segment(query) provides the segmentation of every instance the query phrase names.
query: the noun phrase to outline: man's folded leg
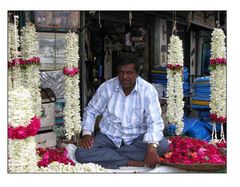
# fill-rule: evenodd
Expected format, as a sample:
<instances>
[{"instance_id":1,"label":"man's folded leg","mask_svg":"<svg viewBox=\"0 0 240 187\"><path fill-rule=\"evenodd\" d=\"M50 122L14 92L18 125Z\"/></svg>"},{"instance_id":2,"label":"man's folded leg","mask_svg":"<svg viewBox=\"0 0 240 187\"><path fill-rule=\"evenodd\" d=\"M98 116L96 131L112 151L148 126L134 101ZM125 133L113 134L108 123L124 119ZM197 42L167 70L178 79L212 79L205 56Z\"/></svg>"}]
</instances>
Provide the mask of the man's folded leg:
<instances>
[{"instance_id":1,"label":"man's folded leg","mask_svg":"<svg viewBox=\"0 0 240 187\"><path fill-rule=\"evenodd\" d=\"M143 142L143 135L142 135L137 138L133 140L133 142L129 145L125 145L119 148L116 152L125 157L131 160L138 161L144 161L146 153L148 146L148 144ZM164 139L159 143L159 145L157 149L159 156L161 156L167 152L168 152L169 148L169 146L168 142L166 138L162 138Z\"/></svg>"},{"instance_id":2,"label":"man's folded leg","mask_svg":"<svg viewBox=\"0 0 240 187\"><path fill-rule=\"evenodd\" d=\"M76 160L80 163L93 163L98 164L106 168L116 169L117 168L121 166L127 166L128 162L128 159L124 156L119 154L115 151L117 148L111 140L106 136L100 133L98 133L95 138L94 141L93 146L91 149L81 148L77 148L76 153L75 151Z\"/></svg>"}]
</instances>

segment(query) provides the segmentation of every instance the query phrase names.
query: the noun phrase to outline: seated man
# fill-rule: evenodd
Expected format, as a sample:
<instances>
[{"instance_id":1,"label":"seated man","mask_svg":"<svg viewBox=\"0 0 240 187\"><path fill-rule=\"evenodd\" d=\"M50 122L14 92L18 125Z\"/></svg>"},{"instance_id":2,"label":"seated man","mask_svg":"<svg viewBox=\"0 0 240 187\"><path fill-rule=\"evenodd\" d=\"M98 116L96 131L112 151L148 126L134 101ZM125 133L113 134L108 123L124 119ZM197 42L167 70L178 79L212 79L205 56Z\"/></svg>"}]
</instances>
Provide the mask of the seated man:
<instances>
[{"instance_id":1,"label":"seated man","mask_svg":"<svg viewBox=\"0 0 240 187\"><path fill-rule=\"evenodd\" d=\"M121 166L141 166L156 167L156 165L160 163L159 157L168 151L169 147L168 142L164 137L163 132L162 133L164 125L161 116L161 110L158 98L158 94L154 86L149 83L138 76L139 67L138 60L133 54L124 54L119 56L118 61L118 76L105 82L100 86L84 111L82 126L82 140L80 141L80 145L75 152L76 160L81 163L88 163L90 162L98 164L106 168L117 168ZM94 126L96 116L102 114L103 117L100 122L100 132L93 137Z\"/></svg>"}]
</instances>

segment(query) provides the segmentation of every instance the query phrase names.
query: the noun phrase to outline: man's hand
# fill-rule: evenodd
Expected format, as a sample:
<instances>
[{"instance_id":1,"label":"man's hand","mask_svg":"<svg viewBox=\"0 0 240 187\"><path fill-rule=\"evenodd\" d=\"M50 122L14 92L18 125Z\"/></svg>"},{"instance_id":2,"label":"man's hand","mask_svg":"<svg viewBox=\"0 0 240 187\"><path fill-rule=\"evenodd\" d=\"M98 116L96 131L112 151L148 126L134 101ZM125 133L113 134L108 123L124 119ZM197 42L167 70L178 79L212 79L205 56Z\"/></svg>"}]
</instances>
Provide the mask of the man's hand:
<instances>
[{"instance_id":1,"label":"man's hand","mask_svg":"<svg viewBox=\"0 0 240 187\"><path fill-rule=\"evenodd\" d=\"M89 149L92 148L93 144L93 137L90 135L84 135L80 141L79 144L81 148L85 148Z\"/></svg>"},{"instance_id":2,"label":"man's hand","mask_svg":"<svg viewBox=\"0 0 240 187\"><path fill-rule=\"evenodd\" d=\"M157 148L150 146L149 146L146 153L144 163L145 161L145 165L152 168L155 168L160 162L159 156L157 152Z\"/></svg>"}]
</instances>

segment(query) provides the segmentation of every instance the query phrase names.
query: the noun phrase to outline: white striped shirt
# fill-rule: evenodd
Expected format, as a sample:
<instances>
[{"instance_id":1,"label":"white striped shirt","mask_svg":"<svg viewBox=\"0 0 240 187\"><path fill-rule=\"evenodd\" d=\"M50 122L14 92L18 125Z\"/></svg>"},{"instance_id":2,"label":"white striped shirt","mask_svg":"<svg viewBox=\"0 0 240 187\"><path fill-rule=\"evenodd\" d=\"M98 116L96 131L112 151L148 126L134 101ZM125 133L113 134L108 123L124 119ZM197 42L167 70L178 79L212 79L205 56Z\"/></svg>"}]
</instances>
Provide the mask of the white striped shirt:
<instances>
[{"instance_id":1,"label":"white striped shirt","mask_svg":"<svg viewBox=\"0 0 240 187\"><path fill-rule=\"evenodd\" d=\"M164 125L161 116L161 110L157 92L153 85L139 77L136 79L136 83L134 88L131 93L127 96L125 95L119 82L118 77L115 77L103 83L98 89L86 108L84 110L83 121L82 123L83 135L92 133L94 131L94 127L96 116L101 115L103 116L99 124L101 132L110 138L118 148L121 146L122 140L127 145L131 144L132 140L143 134L144 134L143 141L147 143L157 143L163 139L163 133L162 133Z\"/></svg>"}]
</instances>

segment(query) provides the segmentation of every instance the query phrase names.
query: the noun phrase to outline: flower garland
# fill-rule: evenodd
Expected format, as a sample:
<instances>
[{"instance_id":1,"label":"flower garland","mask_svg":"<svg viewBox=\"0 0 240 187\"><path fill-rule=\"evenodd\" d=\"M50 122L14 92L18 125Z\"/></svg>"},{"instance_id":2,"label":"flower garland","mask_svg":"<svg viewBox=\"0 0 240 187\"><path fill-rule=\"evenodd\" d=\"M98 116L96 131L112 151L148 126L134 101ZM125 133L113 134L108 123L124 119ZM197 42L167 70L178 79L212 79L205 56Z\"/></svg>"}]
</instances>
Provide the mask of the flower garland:
<instances>
[{"instance_id":1,"label":"flower garland","mask_svg":"<svg viewBox=\"0 0 240 187\"><path fill-rule=\"evenodd\" d=\"M15 66L13 67L8 63L9 68L8 69L8 85L9 91L15 87L21 85L22 83L22 79L20 66L19 61L19 56L20 54L18 50L19 44L19 38L17 26L17 21L18 17L16 16L14 16L14 23L8 23L8 62L12 62L13 61L15 62Z\"/></svg>"},{"instance_id":2,"label":"flower garland","mask_svg":"<svg viewBox=\"0 0 240 187\"><path fill-rule=\"evenodd\" d=\"M211 109L210 111L211 113L210 118L214 121L213 128L212 138L212 142L218 142L218 140L216 134L216 123L221 123L221 137L220 141L225 141L223 129L223 123L226 123L227 114L226 105L226 54L225 39L226 37L222 29L217 28L216 27L212 33L211 45L211 49L210 68L210 85L211 92L210 101L209 105Z\"/></svg>"},{"instance_id":3,"label":"flower garland","mask_svg":"<svg viewBox=\"0 0 240 187\"><path fill-rule=\"evenodd\" d=\"M95 172L93 173L100 172L106 172L107 170L99 165L91 163L85 164L74 163L71 159L68 158L68 154L66 149L65 148L53 149L48 149L38 148L37 151L38 156L40 157L40 161L38 162L39 172L61 173L80 173Z\"/></svg>"},{"instance_id":4,"label":"flower garland","mask_svg":"<svg viewBox=\"0 0 240 187\"><path fill-rule=\"evenodd\" d=\"M72 136L77 133L80 133L81 129L80 107L79 98L80 98L79 91L79 84L78 63L79 58L78 51L79 47L78 46L78 38L77 34L73 33L67 33L66 36L65 58L65 60L66 65L63 69L64 76L65 80L65 96L64 94L65 99L64 118L66 131L66 135L69 140Z\"/></svg>"},{"instance_id":5,"label":"flower garland","mask_svg":"<svg viewBox=\"0 0 240 187\"><path fill-rule=\"evenodd\" d=\"M221 153L216 146L205 141L188 137L174 136L176 137L172 137L169 139L171 142L169 148L170 146L170 151L163 156L159 158L162 162L180 164L199 164L199 163L203 164L207 163L212 164L225 164L226 162L226 156Z\"/></svg>"},{"instance_id":6,"label":"flower garland","mask_svg":"<svg viewBox=\"0 0 240 187\"><path fill-rule=\"evenodd\" d=\"M104 173L108 172L108 171L99 165L91 163L83 164L76 163L75 166L71 165L72 164L67 164L67 165L54 161L47 166L49 167L41 167L38 171L38 172L45 173Z\"/></svg>"},{"instance_id":7,"label":"flower garland","mask_svg":"<svg viewBox=\"0 0 240 187\"><path fill-rule=\"evenodd\" d=\"M183 55L182 42L179 38L178 36L172 35L170 39L169 49L168 52L167 77L168 80L167 85L167 113L168 121L173 124L175 124L177 128L176 130L176 134L181 134L183 129L183 109L184 105L183 96L183 87L182 89L183 81L182 75L183 61Z\"/></svg>"},{"instance_id":8,"label":"flower garland","mask_svg":"<svg viewBox=\"0 0 240 187\"><path fill-rule=\"evenodd\" d=\"M9 161L8 159L9 165L9 172L35 172L37 169L37 157L35 153L36 145L34 136L39 128L40 124L39 123L39 119L35 118L32 109L32 100L30 92L26 89L21 86L12 89L9 93L9 116L8 120L9 124L8 132L9 138ZM31 121L30 123L30 119L34 119Z\"/></svg>"},{"instance_id":9,"label":"flower garland","mask_svg":"<svg viewBox=\"0 0 240 187\"><path fill-rule=\"evenodd\" d=\"M40 75L39 67L40 63L40 59L38 56L37 58L39 46L38 43L38 39L35 27L32 23L27 23L25 27L23 27L21 31L22 33L20 39L22 56L24 60L20 63L23 68L22 69L22 75L24 75L25 86L28 88L32 96L33 102L33 110L36 116L39 117L41 116L41 105L40 84L40 78L39 73Z\"/></svg>"}]
</instances>

